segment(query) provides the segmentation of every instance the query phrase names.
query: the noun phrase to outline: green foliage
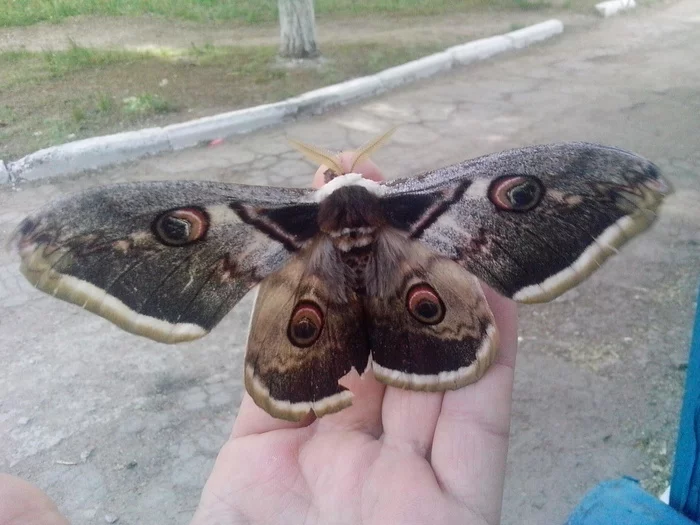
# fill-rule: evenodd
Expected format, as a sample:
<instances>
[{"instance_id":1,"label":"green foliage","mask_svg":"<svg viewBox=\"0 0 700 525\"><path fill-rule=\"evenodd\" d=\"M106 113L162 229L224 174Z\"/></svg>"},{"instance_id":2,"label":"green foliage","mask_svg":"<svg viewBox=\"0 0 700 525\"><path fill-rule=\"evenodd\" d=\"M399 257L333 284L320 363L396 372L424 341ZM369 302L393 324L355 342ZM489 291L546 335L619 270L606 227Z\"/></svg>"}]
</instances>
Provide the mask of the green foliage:
<instances>
[{"instance_id":1,"label":"green foliage","mask_svg":"<svg viewBox=\"0 0 700 525\"><path fill-rule=\"evenodd\" d=\"M58 22L68 17L80 15L131 16L152 15L198 21L234 21L245 24L275 23L278 17L277 0L0 0L0 27L28 25L43 21ZM477 8L518 9L538 9L551 6L548 0L315 0L315 12L319 18L343 16L365 16L371 14L388 14L402 16L434 15L468 11ZM571 0L572 7L581 6L589 9L596 0Z\"/></svg>"},{"instance_id":2,"label":"green foliage","mask_svg":"<svg viewBox=\"0 0 700 525\"><path fill-rule=\"evenodd\" d=\"M98 96L97 106L97 110L102 113L112 113L115 109L116 106L114 98L110 95L105 93L103 93Z\"/></svg>"},{"instance_id":3,"label":"green foliage","mask_svg":"<svg viewBox=\"0 0 700 525\"><path fill-rule=\"evenodd\" d=\"M77 106L72 107L72 118L75 123L79 124L86 119L86 114L84 109Z\"/></svg>"},{"instance_id":4,"label":"green foliage","mask_svg":"<svg viewBox=\"0 0 700 525\"><path fill-rule=\"evenodd\" d=\"M62 51L47 51L42 53L44 59L48 70L52 78L61 78L68 74L82 70L96 68L116 63L123 63L133 57L133 53L121 51L101 50L91 49L79 46L71 40L69 49Z\"/></svg>"},{"instance_id":5,"label":"green foliage","mask_svg":"<svg viewBox=\"0 0 700 525\"><path fill-rule=\"evenodd\" d=\"M176 110L175 106L161 96L149 93L145 93L140 95L128 97L123 100L123 111L127 114L138 115L159 114L171 112Z\"/></svg>"}]
</instances>

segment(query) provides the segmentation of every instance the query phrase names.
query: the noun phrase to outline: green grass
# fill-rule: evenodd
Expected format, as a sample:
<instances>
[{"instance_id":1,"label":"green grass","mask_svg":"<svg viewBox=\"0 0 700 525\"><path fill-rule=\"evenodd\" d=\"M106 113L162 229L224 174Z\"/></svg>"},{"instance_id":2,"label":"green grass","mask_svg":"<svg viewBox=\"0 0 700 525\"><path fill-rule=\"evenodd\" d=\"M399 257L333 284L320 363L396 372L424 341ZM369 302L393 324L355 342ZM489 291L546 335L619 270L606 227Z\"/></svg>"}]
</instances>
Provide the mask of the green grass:
<instances>
[{"instance_id":1,"label":"green grass","mask_svg":"<svg viewBox=\"0 0 700 525\"><path fill-rule=\"evenodd\" d=\"M198 21L235 21L247 24L272 23L277 21L277 0L0 0L0 26L15 26L28 25L43 21L57 22L68 17L80 15L134 16L149 14ZM550 5L547 0L315 0L315 10L318 17L362 15L381 13L416 16L464 12L476 8L494 7L499 8L532 9L544 8ZM572 0L572 3L591 4L590 0Z\"/></svg>"},{"instance_id":2,"label":"green grass","mask_svg":"<svg viewBox=\"0 0 700 525\"><path fill-rule=\"evenodd\" d=\"M85 69L92 69L101 67L116 63L122 63L129 60L133 55L127 52L106 50L95 50L77 46L73 41L70 41L70 48L65 51L48 51L41 53L46 62L49 73L53 79L61 78L67 74L73 73Z\"/></svg>"},{"instance_id":3,"label":"green grass","mask_svg":"<svg viewBox=\"0 0 700 525\"><path fill-rule=\"evenodd\" d=\"M136 96L126 97L123 101L122 110L128 114L140 115L161 114L177 111L175 105L157 94L144 93Z\"/></svg>"},{"instance_id":4,"label":"green grass","mask_svg":"<svg viewBox=\"0 0 700 525\"><path fill-rule=\"evenodd\" d=\"M66 51L39 52L17 51L0 53L0 94L0 159L11 160L41 148L86 137L178 122L201 116L280 100L333 83L368 74L421 57L459 42L452 36L437 42L410 45L372 41L348 44L328 44L323 47L325 61L317 67L288 69L278 64L276 46L217 47L210 45L191 47L182 51L157 52L115 51L82 48L74 44Z\"/></svg>"}]
</instances>

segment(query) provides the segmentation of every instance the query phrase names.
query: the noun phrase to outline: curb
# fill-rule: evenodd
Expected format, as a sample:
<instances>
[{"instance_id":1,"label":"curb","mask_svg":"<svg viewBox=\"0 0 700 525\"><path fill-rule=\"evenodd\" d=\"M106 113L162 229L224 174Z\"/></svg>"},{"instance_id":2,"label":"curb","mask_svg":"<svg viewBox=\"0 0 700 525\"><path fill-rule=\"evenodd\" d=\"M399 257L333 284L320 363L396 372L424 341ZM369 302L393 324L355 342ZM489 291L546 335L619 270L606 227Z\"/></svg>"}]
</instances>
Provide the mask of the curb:
<instances>
[{"instance_id":1,"label":"curb","mask_svg":"<svg viewBox=\"0 0 700 525\"><path fill-rule=\"evenodd\" d=\"M0 160L0 184L26 180L35 180L76 174L84 171L93 170L137 159L145 156L192 147L210 140L246 133L306 114L319 114L331 107L370 97L396 88L403 85L447 71L458 65L464 65L483 60L507 51L520 49L562 33L564 28L562 21L553 19L498 36L472 41L374 74L318 89L281 102L253 107L157 128L151 128L85 139L43 149L7 164ZM612 0L616 2L634 2L634 0Z\"/></svg>"},{"instance_id":2,"label":"curb","mask_svg":"<svg viewBox=\"0 0 700 525\"><path fill-rule=\"evenodd\" d=\"M601 16L606 17L612 16L616 14L621 11L632 9L636 7L636 4L635 0L610 0L598 3L595 7Z\"/></svg>"}]
</instances>

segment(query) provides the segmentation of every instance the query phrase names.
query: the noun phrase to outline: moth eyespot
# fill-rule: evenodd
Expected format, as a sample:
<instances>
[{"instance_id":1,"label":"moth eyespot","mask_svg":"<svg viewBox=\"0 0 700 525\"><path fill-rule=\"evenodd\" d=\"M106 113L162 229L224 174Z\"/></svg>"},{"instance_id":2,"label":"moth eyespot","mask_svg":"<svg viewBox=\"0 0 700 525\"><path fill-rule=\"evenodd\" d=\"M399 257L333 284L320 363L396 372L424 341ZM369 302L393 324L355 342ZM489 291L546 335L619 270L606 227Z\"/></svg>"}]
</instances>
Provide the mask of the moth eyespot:
<instances>
[{"instance_id":1,"label":"moth eyespot","mask_svg":"<svg viewBox=\"0 0 700 525\"><path fill-rule=\"evenodd\" d=\"M444 318L446 312L444 304L435 290L424 282L413 286L407 293L406 303L409 313L418 321L424 324L433 325L440 323Z\"/></svg>"},{"instance_id":2,"label":"moth eyespot","mask_svg":"<svg viewBox=\"0 0 700 525\"><path fill-rule=\"evenodd\" d=\"M290 342L297 347L305 348L311 346L320 337L324 324L324 317L319 307L314 303L307 301L301 301L295 308L290 319L287 332Z\"/></svg>"},{"instance_id":3,"label":"moth eyespot","mask_svg":"<svg viewBox=\"0 0 700 525\"><path fill-rule=\"evenodd\" d=\"M488 194L490 201L500 210L522 212L528 211L536 207L540 202L544 194L544 188L540 180L535 177L529 176L508 176L498 178L491 184Z\"/></svg>"},{"instance_id":4,"label":"moth eyespot","mask_svg":"<svg viewBox=\"0 0 700 525\"><path fill-rule=\"evenodd\" d=\"M168 211L162 214L154 221L152 229L157 238L163 243L170 246L184 246L203 238L208 230L209 222L208 216L204 210L197 208L181 208Z\"/></svg>"}]
</instances>

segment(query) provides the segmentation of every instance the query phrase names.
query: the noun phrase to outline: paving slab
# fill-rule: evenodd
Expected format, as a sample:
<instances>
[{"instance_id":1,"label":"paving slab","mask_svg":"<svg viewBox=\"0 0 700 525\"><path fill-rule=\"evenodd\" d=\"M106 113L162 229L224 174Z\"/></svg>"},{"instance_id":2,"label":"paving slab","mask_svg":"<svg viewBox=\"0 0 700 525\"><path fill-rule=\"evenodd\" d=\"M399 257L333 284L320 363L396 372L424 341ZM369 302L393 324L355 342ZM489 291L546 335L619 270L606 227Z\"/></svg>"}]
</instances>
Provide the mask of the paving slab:
<instances>
[{"instance_id":1,"label":"paving slab","mask_svg":"<svg viewBox=\"0 0 700 525\"><path fill-rule=\"evenodd\" d=\"M389 177L405 176L501 149L558 140L594 140L633 150L656 161L677 188L652 231L633 242L584 284L550 304L521 307L521 339L503 516L504 525L561 523L584 493L602 479L628 474L657 485L667 476L675 439L696 286L700 272L700 150L697 143L700 109L700 68L690 66L700 54L700 4L685 0L649 8L640 8L584 31L567 32L555 41L449 73L367 101L209 147L179 151L86 176L47 183L0 188L0 243L4 243L22 217L49 199L97 184L150 179L194 179L299 186L308 184L313 171L285 141L286 135L333 149L356 147L394 124L400 126L393 140L374 157ZM16 255L0 252L0 469L22 476L46 490L75 525L105 523L105 515L121 524L188 523L220 446L227 439L243 390L241 369L251 297L247 297L203 340L172 348L126 334L102 319L33 290L18 273Z\"/></svg>"}]
</instances>

